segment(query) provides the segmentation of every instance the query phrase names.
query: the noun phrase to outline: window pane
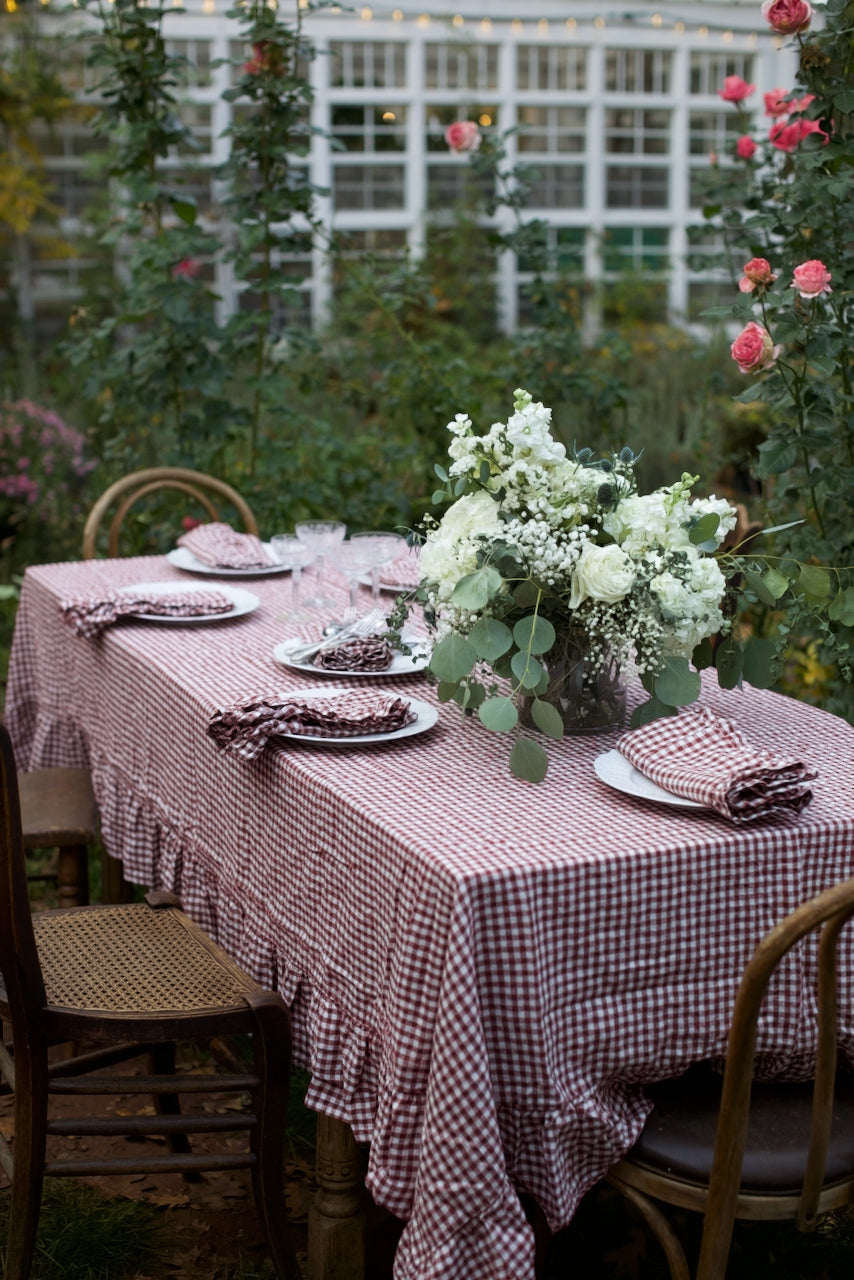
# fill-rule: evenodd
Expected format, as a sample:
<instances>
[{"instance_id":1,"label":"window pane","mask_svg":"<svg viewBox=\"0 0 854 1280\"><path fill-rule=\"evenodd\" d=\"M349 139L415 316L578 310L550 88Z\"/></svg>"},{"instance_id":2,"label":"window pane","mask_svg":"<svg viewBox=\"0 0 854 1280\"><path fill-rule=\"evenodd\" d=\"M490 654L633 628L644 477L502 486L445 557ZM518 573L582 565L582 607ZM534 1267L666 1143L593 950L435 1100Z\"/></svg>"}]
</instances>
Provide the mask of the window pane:
<instances>
[{"instance_id":1,"label":"window pane","mask_svg":"<svg viewBox=\"0 0 854 1280\"><path fill-rule=\"evenodd\" d=\"M609 166L607 170L606 185L606 205L611 208L667 208L669 194L669 175L666 168L623 167Z\"/></svg>"},{"instance_id":2,"label":"window pane","mask_svg":"<svg viewBox=\"0 0 854 1280\"><path fill-rule=\"evenodd\" d=\"M606 49L606 89L613 92L666 94L670 92L672 55L668 50L615 49Z\"/></svg>"},{"instance_id":3,"label":"window pane","mask_svg":"<svg viewBox=\"0 0 854 1280\"><path fill-rule=\"evenodd\" d=\"M517 143L519 152L557 153L580 152L585 151L586 112L584 108L549 106L520 106L518 110L519 131Z\"/></svg>"},{"instance_id":4,"label":"window pane","mask_svg":"<svg viewBox=\"0 0 854 1280\"><path fill-rule=\"evenodd\" d=\"M425 84L428 89L465 89L477 91L492 90L498 88L498 61L499 47L495 45L473 45L428 42L425 46Z\"/></svg>"},{"instance_id":5,"label":"window pane","mask_svg":"<svg viewBox=\"0 0 854 1280\"><path fill-rule=\"evenodd\" d=\"M333 175L334 199L338 209L402 209L404 205L404 179L405 171L403 166L386 166L335 164Z\"/></svg>"},{"instance_id":6,"label":"window pane","mask_svg":"<svg viewBox=\"0 0 854 1280\"><path fill-rule=\"evenodd\" d=\"M734 74L750 82L753 71L753 57L745 53L733 53L692 51L690 66L690 94L716 94L723 85L726 76Z\"/></svg>"},{"instance_id":7,"label":"window pane","mask_svg":"<svg viewBox=\"0 0 854 1280\"><path fill-rule=\"evenodd\" d=\"M331 132L337 146L352 152L373 152L404 151L406 147L406 107L396 105L376 106L369 104L334 104L331 109Z\"/></svg>"},{"instance_id":8,"label":"window pane","mask_svg":"<svg viewBox=\"0 0 854 1280\"><path fill-rule=\"evenodd\" d=\"M525 207L552 208L579 208L584 206L584 168L579 165L538 165L536 168L523 172L523 179L529 183L529 191L524 201Z\"/></svg>"},{"instance_id":9,"label":"window pane","mask_svg":"<svg viewBox=\"0 0 854 1280\"><path fill-rule=\"evenodd\" d=\"M334 41L330 42L330 76L332 85L338 87L406 87L406 49L403 42Z\"/></svg>"},{"instance_id":10,"label":"window pane","mask_svg":"<svg viewBox=\"0 0 854 1280\"><path fill-rule=\"evenodd\" d=\"M587 49L552 45L519 45L516 53L517 86L520 90L573 91L584 91L587 86Z\"/></svg>"},{"instance_id":11,"label":"window pane","mask_svg":"<svg viewBox=\"0 0 854 1280\"><path fill-rule=\"evenodd\" d=\"M605 147L607 152L613 154L667 154L669 150L670 124L670 113L663 110L655 111L626 108L606 109L605 116Z\"/></svg>"}]
</instances>

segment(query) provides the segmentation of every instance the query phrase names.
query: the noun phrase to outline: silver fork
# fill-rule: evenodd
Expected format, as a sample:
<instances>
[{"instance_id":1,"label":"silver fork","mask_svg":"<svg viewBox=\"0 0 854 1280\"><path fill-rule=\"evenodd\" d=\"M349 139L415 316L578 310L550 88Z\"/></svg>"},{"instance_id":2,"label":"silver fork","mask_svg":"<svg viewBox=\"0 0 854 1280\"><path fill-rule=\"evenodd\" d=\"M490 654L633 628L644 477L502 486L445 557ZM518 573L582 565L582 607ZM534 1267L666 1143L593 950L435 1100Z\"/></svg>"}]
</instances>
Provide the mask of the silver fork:
<instances>
[{"instance_id":1,"label":"silver fork","mask_svg":"<svg viewBox=\"0 0 854 1280\"><path fill-rule=\"evenodd\" d=\"M380 629L385 630L386 615L382 609L376 607L367 614L344 626L332 636L313 643L288 650L288 657L290 661L303 662L313 657L318 653L336 647L345 639L369 635Z\"/></svg>"}]
</instances>

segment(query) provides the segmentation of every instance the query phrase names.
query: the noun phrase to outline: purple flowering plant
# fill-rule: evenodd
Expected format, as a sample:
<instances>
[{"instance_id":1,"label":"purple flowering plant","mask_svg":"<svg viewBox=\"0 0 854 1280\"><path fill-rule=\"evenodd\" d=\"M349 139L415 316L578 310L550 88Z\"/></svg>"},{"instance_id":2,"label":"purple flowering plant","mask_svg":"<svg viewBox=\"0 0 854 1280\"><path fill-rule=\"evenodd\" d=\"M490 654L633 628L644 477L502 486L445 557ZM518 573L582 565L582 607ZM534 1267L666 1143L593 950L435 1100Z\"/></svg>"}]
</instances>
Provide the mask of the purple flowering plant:
<instances>
[{"instance_id":1,"label":"purple flowering plant","mask_svg":"<svg viewBox=\"0 0 854 1280\"><path fill-rule=\"evenodd\" d=\"M0 544L7 548L27 529L39 527L41 545L54 529L58 534L66 522L82 511L81 495L83 482L95 467L96 460L86 457L86 442L84 436L68 424L54 411L27 399L0 402Z\"/></svg>"}]
</instances>

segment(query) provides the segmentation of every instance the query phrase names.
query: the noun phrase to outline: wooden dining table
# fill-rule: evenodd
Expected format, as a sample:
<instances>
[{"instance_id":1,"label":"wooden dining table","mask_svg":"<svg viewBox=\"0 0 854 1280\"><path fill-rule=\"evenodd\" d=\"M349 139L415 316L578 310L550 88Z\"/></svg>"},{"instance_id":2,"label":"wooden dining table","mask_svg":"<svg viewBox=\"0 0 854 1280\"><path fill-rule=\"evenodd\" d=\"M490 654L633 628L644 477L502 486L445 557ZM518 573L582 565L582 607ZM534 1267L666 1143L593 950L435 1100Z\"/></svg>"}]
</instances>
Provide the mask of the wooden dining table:
<instances>
[{"instance_id":1,"label":"wooden dining table","mask_svg":"<svg viewBox=\"0 0 854 1280\"><path fill-rule=\"evenodd\" d=\"M541 785L515 779L507 769L508 741L448 703L430 729L405 738L361 743L277 740L250 762L218 749L207 730L216 710L250 695L375 686L437 706L436 691L424 675L336 679L284 667L272 654L283 639L316 634L332 611L295 622L288 574L240 581L260 602L243 616L190 624L125 619L93 640L74 635L63 619L62 602L144 581L195 581L160 556L33 566L24 579L10 664L6 713L20 768L86 764L91 768L106 847L132 882L177 891L187 911L260 981L279 988L293 1013L296 1061L311 1074L306 1103L325 1117L318 1156L321 1193L309 1230L314 1278L362 1273L354 1233L356 1164L342 1133L370 1146L365 1180L375 1200L407 1223L395 1256L395 1280L532 1280L535 1244L519 1195L534 1198L554 1231L569 1223L582 1197L635 1141L649 1110L642 1086L723 1053L738 975L762 934L800 901L854 874L854 728L812 706L750 686L726 691L705 675L701 704L734 721L755 744L798 755L818 770L813 799L800 816L737 827L719 813L638 798L600 780L593 763L619 735L573 736L549 745L550 768ZM802 948L782 965L760 1019L757 1067L765 1074L809 1074L815 1025L811 951ZM840 1047L854 1058L854 957L848 943L842 957ZM629 705L643 695L630 684Z\"/></svg>"}]
</instances>

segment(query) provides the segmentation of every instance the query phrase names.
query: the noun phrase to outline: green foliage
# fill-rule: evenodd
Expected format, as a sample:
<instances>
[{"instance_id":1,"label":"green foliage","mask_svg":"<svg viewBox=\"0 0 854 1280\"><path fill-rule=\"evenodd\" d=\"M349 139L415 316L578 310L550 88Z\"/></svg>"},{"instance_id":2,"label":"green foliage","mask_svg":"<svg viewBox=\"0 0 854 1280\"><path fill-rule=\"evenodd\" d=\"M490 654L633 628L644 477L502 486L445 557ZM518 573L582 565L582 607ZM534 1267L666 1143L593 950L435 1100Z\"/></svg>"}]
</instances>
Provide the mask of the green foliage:
<instances>
[{"instance_id":1,"label":"green foliage","mask_svg":"<svg viewBox=\"0 0 854 1280\"><path fill-rule=\"evenodd\" d=\"M758 322L767 334L767 357L748 374L751 383L738 399L767 405L767 438L760 443L754 465L772 522L797 522L767 541L769 558L746 562L747 599L777 617L785 610L782 639L806 636L817 639L826 660L836 660L835 701L853 719L850 591L854 585L854 411L850 338L854 309L854 245L850 233L850 213L854 188L854 102L851 85L851 35L854 7L850 0L830 0L821 28L796 37L800 52L798 82L791 90L788 121L795 133L780 133L785 120L774 123L752 159L711 170L707 216L726 242L734 282L748 259L764 258L773 274L735 300L728 314L743 323ZM795 269L808 262L823 265L832 275L832 290L810 297L793 287Z\"/></svg>"}]
</instances>

